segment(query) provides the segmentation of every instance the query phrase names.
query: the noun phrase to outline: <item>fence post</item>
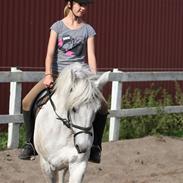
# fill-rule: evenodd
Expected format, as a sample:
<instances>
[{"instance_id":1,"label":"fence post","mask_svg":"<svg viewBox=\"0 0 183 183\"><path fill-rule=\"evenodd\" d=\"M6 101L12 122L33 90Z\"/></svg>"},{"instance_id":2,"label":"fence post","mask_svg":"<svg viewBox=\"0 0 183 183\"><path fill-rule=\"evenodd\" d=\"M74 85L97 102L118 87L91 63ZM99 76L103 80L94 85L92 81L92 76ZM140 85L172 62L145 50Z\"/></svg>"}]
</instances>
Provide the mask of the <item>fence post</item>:
<instances>
[{"instance_id":1,"label":"fence post","mask_svg":"<svg viewBox=\"0 0 183 183\"><path fill-rule=\"evenodd\" d=\"M9 113L10 115L15 114L21 114L21 101L22 85L21 83L13 82L11 82L10 85L10 91L9 108ZM17 148L19 144L19 130L20 124L10 123L8 125L8 142L7 147L11 149L13 148ZM11 70L11 72L22 72L16 68L17 67L12 67Z\"/></svg>"},{"instance_id":2,"label":"fence post","mask_svg":"<svg viewBox=\"0 0 183 183\"><path fill-rule=\"evenodd\" d=\"M111 103L111 110L119 110L121 109L121 105L122 89L122 83L118 81L114 81L112 82L112 86ZM109 136L109 141L114 141L119 139L120 120L120 118L116 117L111 117L110 119ZM121 72L117 69L113 69L114 74L116 72Z\"/></svg>"}]
</instances>

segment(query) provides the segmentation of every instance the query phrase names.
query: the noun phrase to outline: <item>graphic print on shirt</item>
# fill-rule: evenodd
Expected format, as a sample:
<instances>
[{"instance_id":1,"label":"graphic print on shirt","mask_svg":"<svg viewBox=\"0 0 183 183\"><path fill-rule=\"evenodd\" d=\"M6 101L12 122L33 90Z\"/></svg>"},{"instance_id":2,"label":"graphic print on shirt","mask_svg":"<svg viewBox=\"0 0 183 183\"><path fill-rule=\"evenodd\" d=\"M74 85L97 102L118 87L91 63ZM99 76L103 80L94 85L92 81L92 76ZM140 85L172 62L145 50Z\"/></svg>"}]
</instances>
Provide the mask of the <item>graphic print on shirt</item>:
<instances>
[{"instance_id":1,"label":"graphic print on shirt","mask_svg":"<svg viewBox=\"0 0 183 183\"><path fill-rule=\"evenodd\" d=\"M80 56L82 53L84 45L84 42L83 37L80 37L74 38L69 35L63 35L63 37L58 39L58 49L62 50L65 54L66 56L71 57L76 56Z\"/></svg>"}]
</instances>

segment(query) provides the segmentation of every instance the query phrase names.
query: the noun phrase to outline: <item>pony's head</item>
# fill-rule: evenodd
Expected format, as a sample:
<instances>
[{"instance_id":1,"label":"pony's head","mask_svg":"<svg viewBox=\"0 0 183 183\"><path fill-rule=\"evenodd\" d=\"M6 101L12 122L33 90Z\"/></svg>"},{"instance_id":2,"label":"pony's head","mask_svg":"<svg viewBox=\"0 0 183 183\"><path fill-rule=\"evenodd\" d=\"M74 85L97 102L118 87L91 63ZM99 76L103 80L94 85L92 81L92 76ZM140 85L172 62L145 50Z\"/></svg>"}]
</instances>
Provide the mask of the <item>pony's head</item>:
<instances>
[{"instance_id":1,"label":"pony's head","mask_svg":"<svg viewBox=\"0 0 183 183\"><path fill-rule=\"evenodd\" d=\"M98 82L90 79L94 75L86 65L86 64L75 63L70 65L63 69L56 81L55 88L54 87L55 93L55 94L59 96L60 100L62 97L62 104L64 103L66 110L68 110L74 107L77 107L83 104L89 103L94 105L96 110L100 107L100 101L106 99L104 99L102 94L99 89L98 84L99 86Z\"/></svg>"},{"instance_id":2,"label":"pony's head","mask_svg":"<svg viewBox=\"0 0 183 183\"><path fill-rule=\"evenodd\" d=\"M56 82L55 89L55 94L58 95L60 101L64 106L65 111L67 111L67 117L70 122L72 130L74 134L74 139L75 145L79 153L85 152L91 147L93 138L92 129L92 123L95 117L96 112L100 109L102 100L105 100L99 89L97 87L95 83L90 78L92 74L88 68L84 65L76 63L65 68L61 73Z\"/></svg>"},{"instance_id":3,"label":"pony's head","mask_svg":"<svg viewBox=\"0 0 183 183\"><path fill-rule=\"evenodd\" d=\"M87 78L92 74L88 67L86 67L86 65L78 63L74 63L70 65L66 67L65 67L59 75L59 76L56 81L55 88L56 93L60 96L61 94L64 95L69 95L71 90L72 90L73 86L79 80Z\"/></svg>"}]
</instances>

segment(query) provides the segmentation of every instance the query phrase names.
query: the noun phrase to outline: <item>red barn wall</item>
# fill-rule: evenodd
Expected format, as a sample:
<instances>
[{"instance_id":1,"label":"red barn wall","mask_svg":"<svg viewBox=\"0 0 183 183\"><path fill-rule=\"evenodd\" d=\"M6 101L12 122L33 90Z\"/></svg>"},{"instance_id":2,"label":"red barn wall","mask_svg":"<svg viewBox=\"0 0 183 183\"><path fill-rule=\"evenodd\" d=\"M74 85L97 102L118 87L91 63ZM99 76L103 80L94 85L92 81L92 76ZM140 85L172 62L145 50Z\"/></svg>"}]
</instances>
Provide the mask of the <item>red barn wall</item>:
<instances>
[{"instance_id":1,"label":"red barn wall","mask_svg":"<svg viewBox=\"0 0 183 183\"><path fill-rule=\"evenodd\" d=\"M94 4L89 6L89 11L85 18L89 23L93 25L97 32L96 41L96 53L99 70L110 70L113 68L118 68L124 71L137 71L166 70L182 70L183 50L183 0L94 0ZM0 55L0 70L8 70L14 66L19 67L23 70L43 70L50 25L55 21L63 17L64 0L14 0L0 1L0 40L1 44ZM1 100L0 107L0 114L7 113L8 109L9 86L2 84L0 86L0 96ZM24 91L23 95L30 89L31 85L24 84ZM165 86L170 89L174 86L170 83L166 83Z\"/></svg>"}]
</instances>

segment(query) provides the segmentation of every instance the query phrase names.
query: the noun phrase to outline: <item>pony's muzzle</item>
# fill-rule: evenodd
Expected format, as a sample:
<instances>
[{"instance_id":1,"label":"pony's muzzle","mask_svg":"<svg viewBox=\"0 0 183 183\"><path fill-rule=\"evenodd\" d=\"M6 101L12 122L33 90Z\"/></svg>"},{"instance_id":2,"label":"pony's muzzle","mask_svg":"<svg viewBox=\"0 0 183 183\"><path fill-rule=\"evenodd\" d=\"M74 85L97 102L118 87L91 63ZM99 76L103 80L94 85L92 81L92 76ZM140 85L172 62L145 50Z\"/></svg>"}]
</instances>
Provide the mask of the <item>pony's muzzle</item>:
<instances>
[{"instance_id":1,"label":"pony's muzzle","mask_svg":"<svg viewBox=\"0 0 183 183\"><path fill-rule=\"evenodd\" d=\"M74 134L74 145L76 149L79 154L84 153L86 153L89 149L91 146L91 138L93 135L93 133L89 131L80 131ZM76 138L77 136L77 140ZM85 136L82 136L83 135Z\"/></svg>"}]
</instances>

